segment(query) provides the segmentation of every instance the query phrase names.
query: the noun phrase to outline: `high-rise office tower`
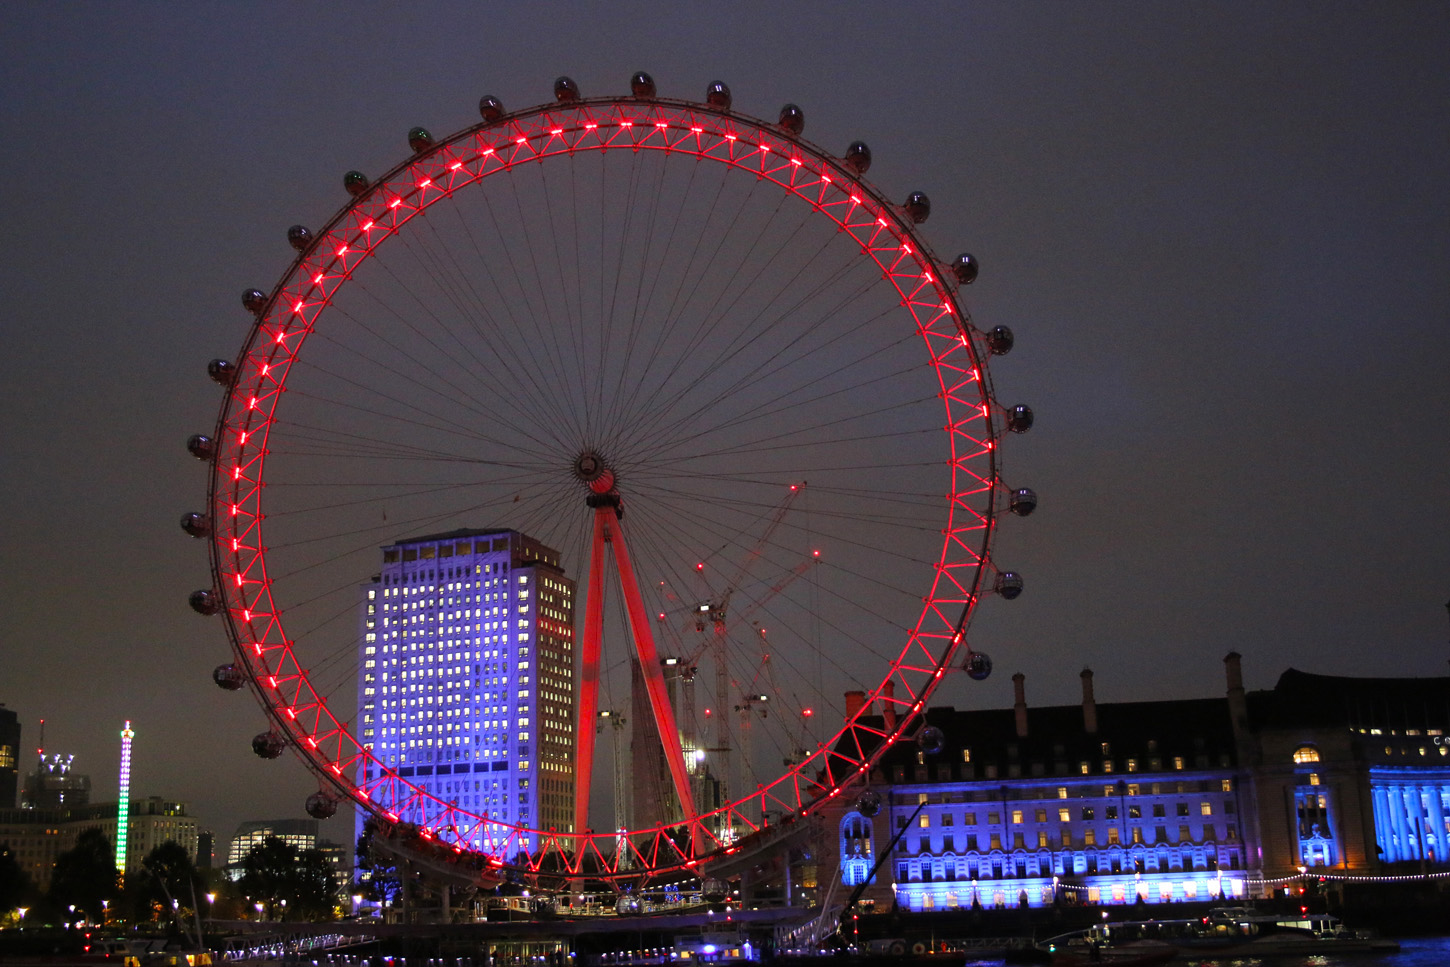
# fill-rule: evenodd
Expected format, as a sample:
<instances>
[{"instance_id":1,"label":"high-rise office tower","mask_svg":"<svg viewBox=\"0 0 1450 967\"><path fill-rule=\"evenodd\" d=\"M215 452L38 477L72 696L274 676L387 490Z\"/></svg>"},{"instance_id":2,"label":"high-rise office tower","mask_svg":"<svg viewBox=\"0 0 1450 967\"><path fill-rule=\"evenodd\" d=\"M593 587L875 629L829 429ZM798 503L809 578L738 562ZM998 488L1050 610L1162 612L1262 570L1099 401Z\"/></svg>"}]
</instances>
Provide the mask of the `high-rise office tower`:
<instances>
[{"instance_id":1,"label":"high-rise office tower","mask_svg":"<svg viewBox=\"0 0 1450 967\"><path fill-rule=\"evenodd\" d=\"M18 789L21 727L16 713L0 704L0 808L15 808Z\"/></svg>"},{"instance_id":2,"label":"high-rise office tower","mask_svg":"<svg viewBox=\"0 0 1450 967\"><path fill-rule=\"evenodd\" d=\"M514 530L462 530L402 540L382 548L382 571L363 587L358 726L362 740L383 764L442 803L416 806L428 814L399 815L402 821L421 822L451 806L504 823L540 829L571 830L574 789L574 714L573 582L564 577L557 552ZM472 848L488 848L486 829L469 837Z\"/></svg>"}]
</instances>

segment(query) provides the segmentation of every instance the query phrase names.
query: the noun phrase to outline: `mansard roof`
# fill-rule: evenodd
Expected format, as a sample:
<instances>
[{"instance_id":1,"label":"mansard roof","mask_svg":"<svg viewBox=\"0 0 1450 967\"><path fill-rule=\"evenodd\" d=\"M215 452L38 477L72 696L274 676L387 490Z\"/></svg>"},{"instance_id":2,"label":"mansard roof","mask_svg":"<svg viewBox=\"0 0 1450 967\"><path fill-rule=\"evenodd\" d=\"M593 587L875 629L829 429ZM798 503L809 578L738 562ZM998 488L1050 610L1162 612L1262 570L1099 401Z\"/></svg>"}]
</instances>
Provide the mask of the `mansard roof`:
<instances>
[{"instance_id":1,"label":"mansard roof","mask_svg":"<svg viewBox=\"0 0 1450 967\"><path fill-rule=\"evenodd\" d=\"M1313 674L1290 668L1283 673L1272 690L1251 692L1247 696L1252 726L1255 730L1300 727L1346 727L1354 730L1377 728L1387 732L1411 729L1444 728L1450 720L1450 677L1416 678L1369 678Z\"/></svg>"}]
</instances>

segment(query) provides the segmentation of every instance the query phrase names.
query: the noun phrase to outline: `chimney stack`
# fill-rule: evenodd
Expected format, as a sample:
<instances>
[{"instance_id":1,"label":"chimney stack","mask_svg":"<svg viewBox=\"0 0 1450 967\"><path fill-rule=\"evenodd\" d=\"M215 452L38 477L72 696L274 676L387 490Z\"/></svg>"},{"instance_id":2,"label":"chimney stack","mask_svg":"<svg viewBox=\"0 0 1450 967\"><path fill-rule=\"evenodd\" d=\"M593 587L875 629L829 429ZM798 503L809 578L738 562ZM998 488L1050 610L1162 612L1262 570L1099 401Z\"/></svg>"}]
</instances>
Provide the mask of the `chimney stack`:
<instances>
[{"instance_id":1,"label":"chimney stack","mask_svg":"<svg viewBox=\"0 0 1450 967\"><path fill-rule=\"evenodd\" d=\"M845 692L845 713L847 721L853 718L862 710L865 703L865 691L853 690Z\"/></svg>"},{"instance_id":2,"label":"chimney stack","mask_svg":"<svg viewBox=\"0 0 1450 967\"><path fill-rule=\"evenodd\" d=\"M1015 696L1014 706L1016 733L1019 738L1026 737L1028 733L1027 722L1027 708L1025 700L1024 673L1017 672L1012 678Z\"/></svg>"},{"instance_id":3,"label":"chimney stack","mask_svg":"<svg viewBox=\"0 0 1450 967\"><path fill-rule=\"evenodd\" d=\"M894 700L894 681L888 679L882 686L879 694L882 700L882 713L888 735L896 730L898 718Z\"/></svg>"},{"instance_id":4,"label":"chimney stack","mask_svg":"<svg viewBox=\"0 0 1450 967\"><path fill-rule=\"evenodd\" d=\"M1249 730L1249 720L1240 662L1242 657L1236 652L1230 651L1224 659L1226 673L1227 699L1231 722L1241 759L1248 746Z\"/></svg>"},{"instance_id":5,"label":"chimney stack","mask_svg":"<svg viewBox=\"0 0 1450 967\"><path fill-rule=\"evenodd\" d=\"M1098 726L1096 706L1093 689L1093 672L1085 667L1081 673L1082 687L1082 699L1084 726L1085 732L1090 735L1096 734Z\"/></svg>"}]
</instances>

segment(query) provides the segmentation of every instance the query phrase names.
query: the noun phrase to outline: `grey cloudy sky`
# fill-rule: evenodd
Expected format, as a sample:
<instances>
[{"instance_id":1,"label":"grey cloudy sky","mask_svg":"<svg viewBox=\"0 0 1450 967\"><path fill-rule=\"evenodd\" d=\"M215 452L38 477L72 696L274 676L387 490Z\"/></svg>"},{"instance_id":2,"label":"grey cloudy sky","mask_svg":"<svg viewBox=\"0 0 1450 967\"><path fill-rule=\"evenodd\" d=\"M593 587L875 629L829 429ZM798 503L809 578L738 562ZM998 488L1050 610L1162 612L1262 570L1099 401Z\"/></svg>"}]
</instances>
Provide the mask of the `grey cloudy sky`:
<instances>
[{"instance_id":1,"label":"grey cloudy sky","mask_svg":"<svg viewBox=\"0 0 1450 967\"><path fill-rule=\"evenodd\" d=\"M181 445L215 419L216 389L203 374L209 357L234 354L246 330L238 292L271 285L287 265L286 226L322 223L342 200L337 178L350 167L378 173L402 158L409 126L448 132L475 122L477 97L493 92L514 108L548 100L555 75L570 74L587 94L625 91L632 71L649 70L666 96L698 98L715 78L730 83L738 111L768 118L787 100L805 108L810 139L834 147L861 137L874 147L871 180L893 198L920 187L934 203L926 234L943 256L970 249L985 267L966 299L979 324L1011 326L1019 347L992 369L1003 402L1030 402L1038 426L1007 444L1007 479L1040 492L1039 513L999 530L998 558L1028 580L1022 599L983 606L972 639L996 658L998 674L983 686L952 679L938 700L963 706L1010 704L1010 673L1024 671L1032 704L1076 701L1079 669L1094 667L1100 700L1218 694L1224 652L1243 652L1249 687L1267 687L1288 666L1332 675L1445 675L1450 591L1450 384L1444 374L1450 339L1450 11L1441 3L969 3L91 4L19 2L0 13L0 157L10 196L0 210L3 367L0 701L20 713L31 746L44 716L50 749L77 753L102 799L113 795L120 723L136 722L136 793L182 797L225 836L240 819L297 814L312 782L296 763L260 763L247 747L263 718L244 695L222 695L207 678L227 653L222 631L185 608L186 593L205 583L205 550L181 536L176 517L203 504L204 475Z\"/></svg>"}]
</instances>

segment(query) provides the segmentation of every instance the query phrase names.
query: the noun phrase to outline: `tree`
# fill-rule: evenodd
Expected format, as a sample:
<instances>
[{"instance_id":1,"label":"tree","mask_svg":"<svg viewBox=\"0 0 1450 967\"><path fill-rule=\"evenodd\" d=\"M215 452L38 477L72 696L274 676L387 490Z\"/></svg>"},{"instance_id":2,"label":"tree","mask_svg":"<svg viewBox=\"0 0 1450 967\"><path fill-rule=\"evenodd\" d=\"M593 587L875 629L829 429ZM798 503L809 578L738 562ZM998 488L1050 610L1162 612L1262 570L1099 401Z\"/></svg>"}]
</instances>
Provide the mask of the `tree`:
<instances>
[{"instance_id":1,"label":"tree","mask_svg":"<svg viewBox=\"0 0 1450 967\"><path fill-rule=\"evenodd\" d=\"M358 879L354 886L354 891L371 901L379 904L384 908L396 902L401 891L401 882L397 868L380 849L375 849L373 844L377 831L376 820L369 819L365 824L356 844L355 863Z\"/></svg>"},{"instance_id":2,"label":"tree","mask_svg":"<svg viewBox=\"0 0 1450 967\"><path fill-rule=\"evenodd\" d=\"M28 874L21 866L7 843L0 843L0 911L9 911L21 906L31 897L33 885Z\"/></svg>"},{"instance_id":3,"label":"tree","mask_svg":"<svg viewBox=\"0 0 1450 967\"><path fill-rule=\"evenodd\" d=\"M272 919L298 919L321 920L331 918L337 902L337 881L324 855L319 849L300 850L277 837L267 837L264 841L251 849L243 861L243 873L237 885L254 902L262 902L265 916Z\"/></svg>"},{"instance_id":4,"label":"tree","mask_svg":"<svg viewBox=\"0 0 1450 967\"><path fill-rule=\"evenodd\" d=\"M70 905L89 918L100 919L104 916L105 901L115 900L119 892L114 850L110 841L101 829L92 827L84 830L78 836L75 847L56 856L48 897L58 911L68 911Z\"/></svg>"},{"instance_id":5,"label":"tree","mask_svg":"<svg viewBox=\"0 0 1450 967\"><path fill-rule=\"evenodd\" d=\"M195 898L205 893L204 885L190 854L184 847L173 841L167 841L152 849L142 862L140 869L127 878L126 888L127 900L134 919L169 919L178 908L184 916L189 914Z\"/></svg>"}]
</instances>

